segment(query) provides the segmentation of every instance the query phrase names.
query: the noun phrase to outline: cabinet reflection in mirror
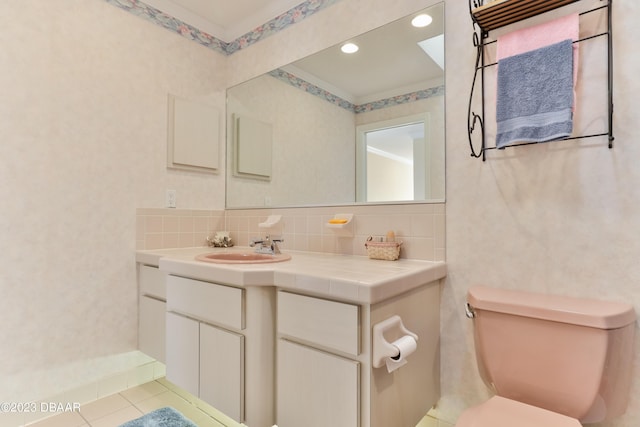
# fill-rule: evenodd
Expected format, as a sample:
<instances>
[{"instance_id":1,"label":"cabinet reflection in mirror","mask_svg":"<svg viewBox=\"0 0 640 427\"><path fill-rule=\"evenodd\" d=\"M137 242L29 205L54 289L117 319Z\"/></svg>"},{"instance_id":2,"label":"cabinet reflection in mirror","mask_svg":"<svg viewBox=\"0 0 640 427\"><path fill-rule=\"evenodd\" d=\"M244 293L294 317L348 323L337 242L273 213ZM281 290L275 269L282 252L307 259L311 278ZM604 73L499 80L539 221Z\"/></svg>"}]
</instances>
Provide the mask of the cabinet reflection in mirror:
<instances>
[{"instance_id":1,"label":"cabinet reflection in mirror","mask_svg":"<svg viewBox=\"0 0 640 427\"><path fill-rule=\"evenodd\" d=\"M337 45L229 89L227 93L227 209L242 208L339 205L359 203L402 202L443 202L445 197L444 168L445 139L444 124L444 3L437 4L349 40L360 47L355 53L345 54ZM271 169L270 180L236 172L244 154L238 148L237 117L271 125ZM381 145L370 140L373 136L393 133L403 128L408 130L404 137L395 137ZM421 13L432 16L431 24L416 28L410 21ZM412 130L422 128L423 137L414 137ZM402 150L411 150L411 156L400 154ZM257 138L244 144L260 144ZM367 162L377 160L376 166Z\"/></svg>"},{"instance_id":2,"label":"cabinet reflection in mirror","mask_svg":"<svg viewBox=\"0 0 640 427\"><path fill-rule=\"evenodd\" d=\"M272 126L268 123L264 123L249 117L243 117L234 117L235 121L234 125L234 145L233 149L234 159L234 175L269 180L272 172Z\"/></svg>"}]
</instances>

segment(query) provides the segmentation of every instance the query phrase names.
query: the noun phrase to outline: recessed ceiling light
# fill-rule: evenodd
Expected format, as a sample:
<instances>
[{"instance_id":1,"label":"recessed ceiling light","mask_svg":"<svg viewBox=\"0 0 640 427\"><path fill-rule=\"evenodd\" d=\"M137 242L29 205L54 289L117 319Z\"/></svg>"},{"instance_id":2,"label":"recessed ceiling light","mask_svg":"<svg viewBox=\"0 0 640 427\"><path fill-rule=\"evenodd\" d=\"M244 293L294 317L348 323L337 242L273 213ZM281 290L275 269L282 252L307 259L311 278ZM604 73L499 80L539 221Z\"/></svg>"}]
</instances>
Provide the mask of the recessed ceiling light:
<instances>
[{"instance_id":1,"label":"recessed ceiling light","mask_svg":"<svg viewBox=\"0 0 640 427\"><path fill-rule=\"evenodd\" d=\"M359 48L356 44L352 43L346 43L341 47L341 51L349 54L357 52L359 49Z\"/></svg>"},{"instance_id":2,"label":"recessed ceiling light","mask_svg":"<svg viewBox=\"0 0 640 427\"><path fill-rule=\"evenodd\" d=\"M431 24L432 20L433 20L431 16L427 14L422 14L418 15L412 19L411 24L415 27L420 28L425 27Z\"/></svg>"}]
</instances>

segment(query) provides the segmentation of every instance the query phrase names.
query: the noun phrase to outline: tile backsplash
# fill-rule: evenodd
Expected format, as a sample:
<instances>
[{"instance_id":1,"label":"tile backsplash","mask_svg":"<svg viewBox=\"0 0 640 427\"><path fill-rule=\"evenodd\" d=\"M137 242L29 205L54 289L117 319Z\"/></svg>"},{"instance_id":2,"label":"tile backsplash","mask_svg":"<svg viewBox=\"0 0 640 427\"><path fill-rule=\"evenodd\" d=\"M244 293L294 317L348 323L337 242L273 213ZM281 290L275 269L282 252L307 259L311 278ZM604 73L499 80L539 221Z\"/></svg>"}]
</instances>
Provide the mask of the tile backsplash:
<instances>
[{"instance_id":1,"label":"tile backsplash","mask_svg":"<svg viewBox=\"0 0 640 427\"><path fill-rule=\"evenodd\" d=\"M225 225L225 211L151 208L138 208L136 214L136 249L160 249L205 246L207 245L206 238L217 230L223 230Z\"/></svg>"},{"instance_id":2,"label":"tile backsplash","mask_svg":"<svg viewBox=\"0 0 640 427\"><path fill-rule=\"evenodd\" d=\"M247 246L250 238L262 237L266 232L257 225L273 214L282 215L283 225L283 249L341 254L366 255L364 244L368 236L385 236L388 231L394 231L397 240L402 240L401 258L445 261L445 203L433 204L416 204L268 209L227 210L223 211L172 209L150 209L142 208L137 210L137 249L157 249L200 246L206 246L206 237L217 231L228 230L237 246ZM340 237L331 229L324 225L337 213L354 213L354 237Z\"/></svg>"}]
</instances>

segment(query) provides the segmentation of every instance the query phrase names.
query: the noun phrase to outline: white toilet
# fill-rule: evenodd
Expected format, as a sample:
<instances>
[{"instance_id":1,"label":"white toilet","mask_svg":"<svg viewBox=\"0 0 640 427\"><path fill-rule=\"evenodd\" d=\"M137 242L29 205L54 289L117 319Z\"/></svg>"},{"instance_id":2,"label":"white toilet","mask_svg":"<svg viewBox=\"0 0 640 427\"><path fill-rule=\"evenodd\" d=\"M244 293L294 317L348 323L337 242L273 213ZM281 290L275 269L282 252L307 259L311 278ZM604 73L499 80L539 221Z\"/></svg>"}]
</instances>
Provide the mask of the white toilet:
<instances>
[{"instance_id":1,"label":"white toilet","mask_svg":"<svg viewBox=\"0 0 640 427\"><path fill-rule=\"evenodd\" d=\"M468 291L467 315L473 318L476 357L480 376L496 395L486 402L466 410L458 419L455 427L580 427L582 423L592 423L604 421L620 415L626 410L630 386L636 316L632 306L624 303L548 295L476 286Z\"/></svg>"}]
</instances>

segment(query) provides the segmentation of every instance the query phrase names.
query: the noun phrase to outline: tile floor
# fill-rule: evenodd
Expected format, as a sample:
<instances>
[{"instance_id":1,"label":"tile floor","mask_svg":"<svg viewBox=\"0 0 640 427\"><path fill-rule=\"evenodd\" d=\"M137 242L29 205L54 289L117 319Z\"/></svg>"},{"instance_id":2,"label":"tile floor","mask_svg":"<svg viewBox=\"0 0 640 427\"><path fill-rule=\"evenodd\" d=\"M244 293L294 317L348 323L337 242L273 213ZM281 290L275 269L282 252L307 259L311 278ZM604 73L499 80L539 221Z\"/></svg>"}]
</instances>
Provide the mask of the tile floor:
<instances>
[{"instance_id":1,"label":"tile floor","mask_svg":"<svg viewBox=\"0 0 640 427\"><path fill-rule=\"evenodd\" d=\"M175 386L162 378L94 401L80 406L80 412L68 412L53 416L29 425L29 427L116 427L127 421L134 419L161 407L170 406L176 409L200 427L237 427L238 424L196 398Z\"/></svg>"},{"instance_id":2,"label":"tile floor","mask_svg":"<svg viewBox=\"0 0 640 427\"><path fill-rule=\"evenodd\" d=\"M68 412L53 416L29 425L29 427L117 427L125 422L139 417L161 407L170 406L176 409L200 427L238 427L242 426L180 388L162 378L100 399L80 406L80 412ZM450 424L446 423L426 415L416 427L454 427Z\"/></svg>"},{"instance_id":3,"label":"tile floor","mask_svg":"<svg viewBox=\"0 0 640 427\"><path fill-rule=\"evenodd\" d=\"M419 423L416 427L454 427L454 425L441 420L439 420L428 415L426 415Z\"/></svg>"}]
</instances>

